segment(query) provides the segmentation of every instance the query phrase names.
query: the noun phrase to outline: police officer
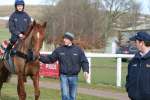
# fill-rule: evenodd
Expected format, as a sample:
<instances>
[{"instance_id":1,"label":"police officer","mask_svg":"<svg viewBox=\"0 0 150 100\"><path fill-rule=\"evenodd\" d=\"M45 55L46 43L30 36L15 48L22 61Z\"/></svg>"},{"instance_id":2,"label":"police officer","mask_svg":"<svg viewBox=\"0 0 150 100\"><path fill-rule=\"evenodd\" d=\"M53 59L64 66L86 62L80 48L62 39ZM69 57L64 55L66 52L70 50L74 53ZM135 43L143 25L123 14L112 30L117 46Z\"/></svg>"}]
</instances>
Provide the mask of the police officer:
<instances>
[{"instance_id":1,"label":"police officer","mask_svg":"<svg viewBox=\"0 0 150 100\"><path fill-rule=\"evenodd\" d=\"M137 32L136 35L130 38L131 41L135 41L136 47L137 47L139 51L133 58L129 63L128 68L128 73L126 79L126 89L128 93L129 98L132 100L150 100L150 35L146 32L145 32L139 31L141 32Z\"/></svg>"},{"instance_id":2,"label":"police officer","mask_svg":"<svg viewBox=\"0 0 150 100\"><path fill-rule=\"evenodd\" d=\"M15 3L15 12L12 13L9 19L9 30L11 34L10 42L6 49L6 52L10 51L10 50L14 44L15 44L19 37L20 38L24 38L24 34L27 30L29 26L30 22L31 24L31 19L29 15L24 11L25 4L23 0L16 0Z\"/></svg>"},{"instance_id":3,"label":"police officer","mask_svg":"<svg viewBox=\"0 0 150 100\"><path fill-rule=\"evenodd\" d=\"M64 45L55 49L51 55L46 55L48 56L41 55L40 57L40 61L44 63L52 63L58 60L60 65L60 76L62 100L76 100L77 87L78 75L79 71L80 73L81 66L84 73L85 79L87 79L88 78L89 66L87 58L85 56L84 52L77 46L73 44L74 34L69 32L66 32L64 35Z\"/></svg>"}]
</instances>

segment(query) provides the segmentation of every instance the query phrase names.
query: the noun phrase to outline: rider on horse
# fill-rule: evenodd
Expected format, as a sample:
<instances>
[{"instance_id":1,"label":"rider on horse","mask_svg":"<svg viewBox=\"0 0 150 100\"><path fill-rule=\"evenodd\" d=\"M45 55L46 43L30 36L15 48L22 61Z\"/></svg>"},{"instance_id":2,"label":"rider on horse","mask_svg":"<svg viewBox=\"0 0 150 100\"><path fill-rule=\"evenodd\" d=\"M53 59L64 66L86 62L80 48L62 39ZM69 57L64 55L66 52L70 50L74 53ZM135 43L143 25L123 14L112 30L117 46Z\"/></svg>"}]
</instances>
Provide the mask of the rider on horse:
<instances>
[{"instance_id":1,"label":"rider on horse","mask_svg":"<svg viewBox=\"0 0 150 100\"><path fill-rule=\"evenodd\" d=\"M5 52L9 52L12 48L13 46L19 38L24 38L24 35L26 34L24 34L27 30L31 22L31 19L29 15L25 12L24 11L25 4L23 0L16 0L15 3L15 10L11 15L9 19L9 30L11 34L10 42L7 47Z\"/></svg>"}]
</instances>

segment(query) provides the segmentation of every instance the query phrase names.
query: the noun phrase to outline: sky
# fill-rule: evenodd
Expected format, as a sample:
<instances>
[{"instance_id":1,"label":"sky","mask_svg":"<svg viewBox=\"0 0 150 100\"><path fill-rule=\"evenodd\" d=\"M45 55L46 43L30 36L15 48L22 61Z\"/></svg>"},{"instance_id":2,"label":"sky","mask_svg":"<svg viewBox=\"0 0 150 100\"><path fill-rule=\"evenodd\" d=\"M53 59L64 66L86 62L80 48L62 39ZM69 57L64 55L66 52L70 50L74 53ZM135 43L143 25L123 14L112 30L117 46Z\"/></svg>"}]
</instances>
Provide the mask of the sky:
<instances>
[{"instance_id":1,"label":"sky","mask_svg":"<svg viewBox=\"0 0 150 100\"><path fill-rule=\"evenodd\" d=\"M46 1L51 1L49 0L24 0L25 2L25 4L35 5L40 4L45 4ZM14 5L15 0L0 0L0 5Z\"/></svg>"},{"instance_id":2,"label":"sky","mask_svg":"<svg viewBox=\"0 0 150 100\"><path fill-rule=\"evenodd\" d=\"M149 10L148 6L150 7L150 5L147 4L150 4L148 2L150 1L148 0L135 0L142 4L142 8L140 9L142 9L142 13L146 14L150 14L150 10ZM24 0L26 4L33 5L41 4L45 4L46 1L48 1L48 2L52 0ZM15 0L0 0L0 5L14 5Z\"/></svg>"},{"instance_id":3,"label":"sky","mask_svg":"<svg viewBox=\"0 0 150 100\"><path fill-rule=\"evenodd\" d=\"M137 0L138 2L142 4L141 10L142 8L142 13L146 14L150 14L150 1L148 0Z\"/></svg>"}]
</instances>

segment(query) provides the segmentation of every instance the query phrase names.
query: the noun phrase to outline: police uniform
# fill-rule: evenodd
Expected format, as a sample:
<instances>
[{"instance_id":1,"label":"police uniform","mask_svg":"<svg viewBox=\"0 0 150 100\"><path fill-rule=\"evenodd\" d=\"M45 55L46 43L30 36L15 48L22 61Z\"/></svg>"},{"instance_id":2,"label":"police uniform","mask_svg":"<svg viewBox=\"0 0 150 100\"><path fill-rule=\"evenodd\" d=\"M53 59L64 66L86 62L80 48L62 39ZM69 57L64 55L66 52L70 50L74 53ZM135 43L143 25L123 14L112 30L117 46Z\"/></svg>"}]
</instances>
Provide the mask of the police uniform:
<instances>
[{"instance_id":1,"label":"police uniform","mask_svg":"<svg viewBox=\"0 0 150 100\"><path fill-rule=\"evenodd\" d=\"M126 89L128 93L129 98L132 100L150 100L150 51L144 55L141 55L141 52L138 52L129 63L128 68L128 73L126 79ZM139 40L140 41L150 41L150 35L148 33L144 32L138 32L136 35L130 38L131 41Z\"/></svg>"}]
</instances>

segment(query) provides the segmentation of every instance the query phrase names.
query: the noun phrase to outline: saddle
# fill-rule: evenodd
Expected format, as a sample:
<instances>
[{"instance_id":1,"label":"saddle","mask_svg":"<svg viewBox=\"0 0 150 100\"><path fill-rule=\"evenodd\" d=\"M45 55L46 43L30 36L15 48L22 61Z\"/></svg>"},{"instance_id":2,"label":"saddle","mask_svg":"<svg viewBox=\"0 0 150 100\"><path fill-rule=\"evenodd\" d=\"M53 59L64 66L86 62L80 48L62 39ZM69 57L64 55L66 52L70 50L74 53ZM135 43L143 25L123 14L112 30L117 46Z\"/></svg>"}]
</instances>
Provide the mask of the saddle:
<instances>
[{"instance_id":1,"label":"saddle","mask_svg":"<svg viewBox=\"0 0 150 100\"><path fill-rule=\"evenodd\" d=\"M4 57L3 61L4 59L4 63L9 72L13 73L14 74L16 70L16 68L13 62L13 58L11 57L10 53L7 53L3 55L7 57Z\"/></svg>"},{"instance_id":2,"label":"saddle","mask_svg":"<svg viewBox=\"0 0 150 100\"><path fill-rule=\"evenodd\" d=\"M26 62L34 61L36 59L33 55L33 54L32 50L29 49L27 53L28 54L25 54L16 50L16 48L14 48L11 50L9 51L11 52L4 52L4 49L1 48L0 51L0 58L2 61L3 59L6 66L6 68L7 68L9 72L14 73L15 73L16 69L15 65L14 64L13 57L16 56L23 57L21 58L26 59Z\"/></svg>"}]
</instances>

